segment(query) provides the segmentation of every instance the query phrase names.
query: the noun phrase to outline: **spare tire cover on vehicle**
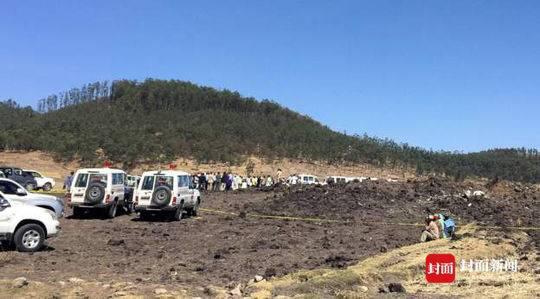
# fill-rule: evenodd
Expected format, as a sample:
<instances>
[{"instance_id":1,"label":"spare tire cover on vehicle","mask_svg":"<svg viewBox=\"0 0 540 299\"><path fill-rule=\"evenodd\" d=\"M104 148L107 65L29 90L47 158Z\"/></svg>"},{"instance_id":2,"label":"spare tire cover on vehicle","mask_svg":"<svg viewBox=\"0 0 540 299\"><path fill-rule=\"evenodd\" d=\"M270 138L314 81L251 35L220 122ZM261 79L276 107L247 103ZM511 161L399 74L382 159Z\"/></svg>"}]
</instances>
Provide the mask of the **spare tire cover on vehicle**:
<instances>
[{"instance_id":1,"label":"spare tire cover on vehicle","mask_svg":"<svg viewBox=\"0 0 540 299\"><path fill-rule=\"evenodd\" d=\"M169 187L165 186L160 186L156 188L155 189L152 196L152 203L155 205L160 207L168 205L171 201L172 193Z\"/></svg>"},{"instance_id":2,"label":"spare tire cover on vehicle","mask_svg":"<svg viewBox=\"0 0 540 299\"><path fill-rule=\"evenodd\" d=\"M90 183L86 191L85 198L85 202L89 204L97 204L102 202L104 198L105 194L105 186L102 185L104 184L98 183Z\"/></svg>"}]
</instances>

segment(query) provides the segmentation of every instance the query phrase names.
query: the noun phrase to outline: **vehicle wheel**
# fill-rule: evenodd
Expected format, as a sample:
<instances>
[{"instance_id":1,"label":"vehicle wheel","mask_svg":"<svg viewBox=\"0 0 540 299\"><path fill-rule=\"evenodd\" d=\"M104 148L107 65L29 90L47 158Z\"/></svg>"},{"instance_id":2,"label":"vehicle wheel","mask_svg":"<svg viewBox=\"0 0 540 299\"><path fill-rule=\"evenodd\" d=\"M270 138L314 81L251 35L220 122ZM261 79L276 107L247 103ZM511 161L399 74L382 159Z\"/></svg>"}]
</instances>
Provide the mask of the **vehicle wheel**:
<instances>
[{"instance_id":1,"label":"vehicle wheel","mask_svg":"<svg viewBox=\"0 0 540 299\"><path fill-rule=\"evenodd\" d=\"M196 204L196 205L188 210L187 209L187 214L191 217L197 217L198 213L199 204Z\"/></svg>"},{"instance_id":2,"label":"vehicle wheel","mask_svg":"<svg viewBox=\"0 0 540 299\"><path fill-rule=\"evenodd\" d=\"M44 192L45 191L47 192L51 190L52 190L52 185L49 183L45 183L42 188Z\"/></svg>"},{"instance_id":3,"label":"vehicle wheel","mask_svg":"<svg viewBox=\"0 0 540 299\"><path fill-rule=\"evenodd\" d=\"M141 211L139 214L139 219L143 221L147 221L149 218L149 213L144 211Z\"/></svg>"},{"instance_id":4,"label":"vehicle wheel","mask_svg":"<svg viewBox=\"0 0 540 299\"><path fill-rule=\"evenodd\" d=\"M183 218L184 210L182 206L178 207L174 213L173 218L173 220L178 221L179 221Z\"/></svg>"},{"instance_id":5,"label":"vehicle wheel","mask_svg":"<svg viewBox=\"0 0 540 299\"><path fill-rule=\"evenodd\" d=\"M160 186L155 188L152 198L152 203L158 207L162 207L168 205L170 202L172 197L172 193L171 189L166 186Z\"/></svg>"},{"instance_id":6,"label":"vehicle wheel","mask_svg":"<svg viewBox=\"0 0 540 299\"><path fill-rule=\"evenodd\" d=\"M113 218L116 216L117 208L117 203L115 200L108 209L107 212L107 217L112 219Z\"/></svg>"},{"instance_id":7,"label":"vehicle wheel","mask_svg":"<svg viewBox=\"0 0 540 299\"><path fill-rule=\"evenodd\" d=\"M28 184L24 184L26 185L24 186L27 191L33 191L35 189L35 185L31 183L26 183Z\"/></svg>"},{"instance_id":8,"label":"vehicle wheel","mask_svg":"<svg viewBox=\"0 0 540 299\"><path fill-rule=\"evenodd\" d=\"M192 212L192 216L194 217L198 216L198 210L201 203L201 199L199 198L198 197L196 205L193 208Z\"/></svg>"},{"instance_id":9,"label":"vehicle wheel","mask_svg":"<svg viewBox=\"0 0 540 299\"><path fill-rule=\"evenodd\" d=\"M83 210L81 208L77 207L73 207L72 213L72 217L75 218L80 218L82 216L83 212Z\"/></svg>"},{"instance_id":10,"label":"vehicle wheel","mask_svg":"<svg viewBox=\"0 0 540 299\"><path fill-rule=\"evenodd\" d=\"M15 232L14 237L14 241L16 249L21 252L34 252L40 250L43 246L44 240L46 236L43 228L37 224L31 223L22 226Z\"/></svg>"},{"instance_id":11,"label":"vehicle wheel","mask_svg":"<svg viewBox=\"0 0 540 299\"><path fill-rule=\"evenodd\" d=\"M102 202L105 196L105 187L102 183L94 182L95 183L90 183L88 187L87 188L85 196L85 202L92 205L97 204Z\"/></svg>"}]
</instances>

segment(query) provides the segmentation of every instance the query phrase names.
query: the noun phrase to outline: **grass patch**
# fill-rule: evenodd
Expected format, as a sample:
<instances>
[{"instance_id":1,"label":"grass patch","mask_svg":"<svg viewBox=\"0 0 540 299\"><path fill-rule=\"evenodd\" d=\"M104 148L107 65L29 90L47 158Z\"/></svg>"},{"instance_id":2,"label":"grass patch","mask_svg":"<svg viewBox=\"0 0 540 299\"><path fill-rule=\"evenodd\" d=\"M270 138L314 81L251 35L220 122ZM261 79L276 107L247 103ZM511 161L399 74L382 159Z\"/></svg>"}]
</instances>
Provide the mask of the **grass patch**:
<instances>
[{"instance_id":1,"label":"grass patch","mask_svg":"<svg viewBox=\"0 0 540 299\"><path fill-rule=\"evenodd\" d=\"M295 295L300 294L305 295L311 298L322 296L335 296L344 291L353 290L362 283L361 277L353 271L349 270L343 270L339 271L330 271L327 273L316 275L298 274L296 282L292 284L284 286L279 286L275 288L274 293L282 295Z\"/></svg>"}]
</instances>

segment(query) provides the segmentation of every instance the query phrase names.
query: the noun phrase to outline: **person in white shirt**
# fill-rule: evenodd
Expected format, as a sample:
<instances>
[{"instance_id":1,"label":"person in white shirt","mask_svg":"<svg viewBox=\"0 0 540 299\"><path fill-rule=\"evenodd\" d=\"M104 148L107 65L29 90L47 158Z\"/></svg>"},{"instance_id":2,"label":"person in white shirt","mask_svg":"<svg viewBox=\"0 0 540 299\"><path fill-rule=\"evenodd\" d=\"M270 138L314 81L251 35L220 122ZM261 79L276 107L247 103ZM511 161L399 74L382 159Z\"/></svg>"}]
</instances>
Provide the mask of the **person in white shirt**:
<instances>
[{"instance_id":1,"label":"person in white shirt","mask_svg":"<svg viewBox=\"0 0 540 299\"><path fill-rule=\"evenodd\" d=\"M214 177L213 173L207 173L206 178L207 176L207 190L212 190L213 188L213 187L215 180L215 175Z\"/></svg>"},{"instance_id":2,"label":"person in white shirt","mask_svg":"<svg viewBox=\"0 0 540 299\"><path fill-rule=\"evenodd\" d=\"M267 187L271 187L273 184L273 180L271 176L269 174L266 180L266 185Z\"/></svg>"}]
</instances>

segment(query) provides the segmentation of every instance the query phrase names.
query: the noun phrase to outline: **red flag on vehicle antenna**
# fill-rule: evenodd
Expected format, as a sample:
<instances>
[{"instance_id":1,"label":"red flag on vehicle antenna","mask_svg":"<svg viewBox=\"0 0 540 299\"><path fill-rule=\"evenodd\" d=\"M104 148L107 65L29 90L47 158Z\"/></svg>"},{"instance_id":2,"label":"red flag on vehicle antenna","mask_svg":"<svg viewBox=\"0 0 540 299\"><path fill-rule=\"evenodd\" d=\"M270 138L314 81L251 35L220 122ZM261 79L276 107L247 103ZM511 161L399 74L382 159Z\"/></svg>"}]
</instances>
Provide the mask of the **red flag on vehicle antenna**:
<instances>
[{"instance_id":1,"label":"red flag on vehicle antenna","mask_svg":"<svg viewBox=\"0 0 540 299\"><path fill-rule=\"evenodd\" d=\"M177 165L175 164L171 164L173 163L169 164L169 169L172 170L176 169L177 167Z\"/></svg>"},{"instance_id":2,"label":"red flag on vehicle antenna","mask_svg":"<svg viewBox=\"0 0 540 299\"><path fill-rule=\"evenodd\" d=\"M112 164L110 161L106 160L103 164L104 168L109 168L113 165Z\"/></svg>"}]
</instances>

